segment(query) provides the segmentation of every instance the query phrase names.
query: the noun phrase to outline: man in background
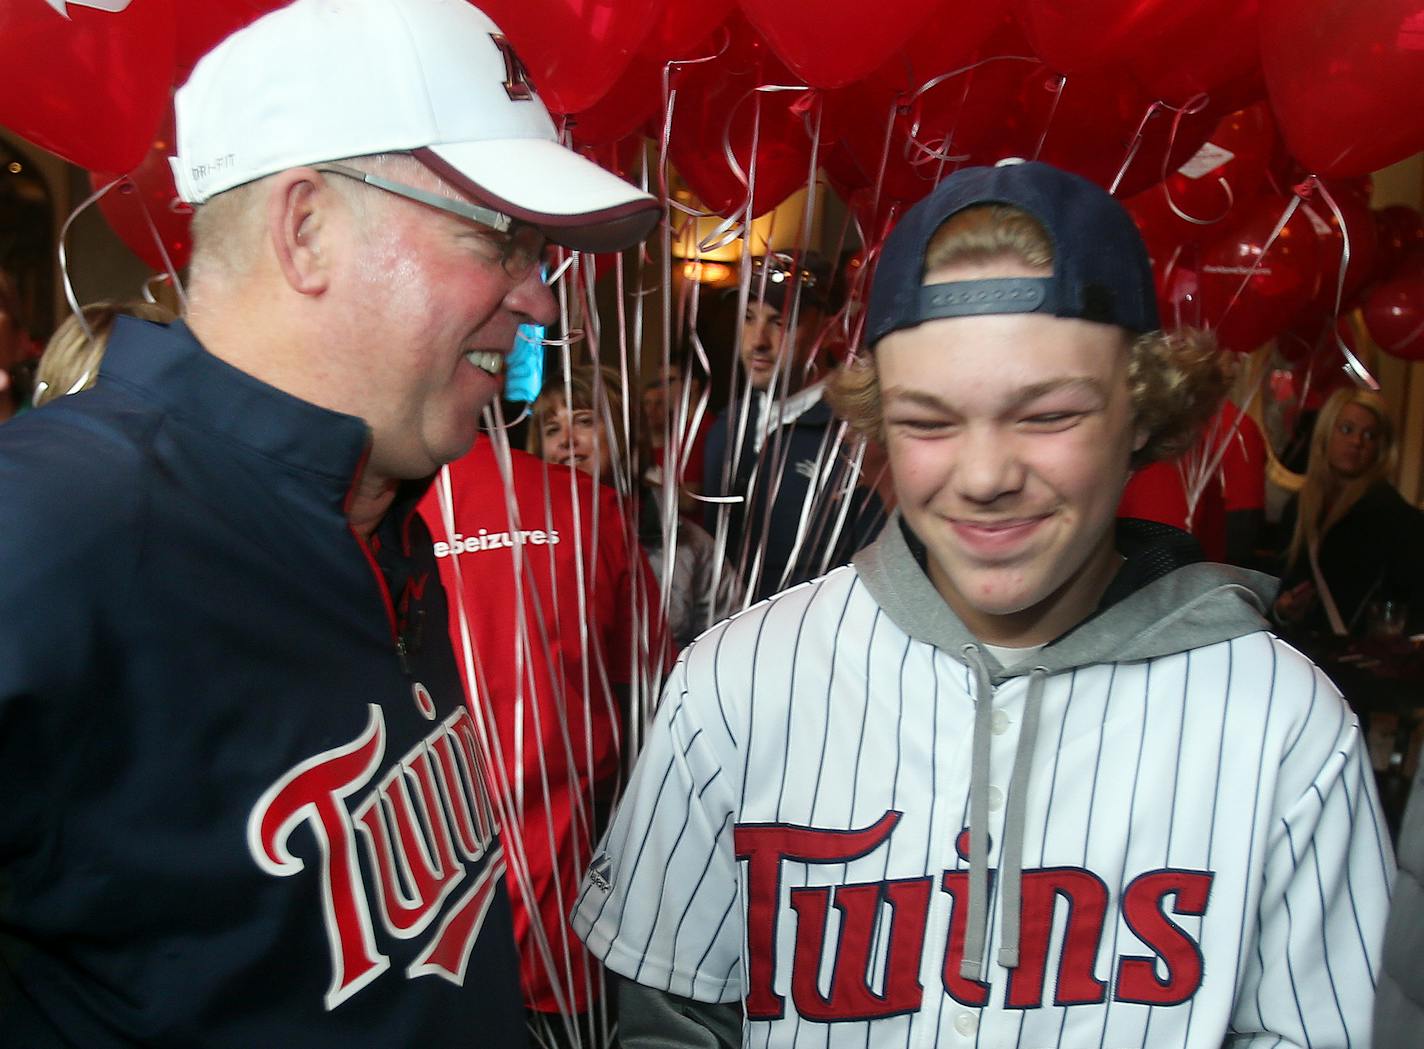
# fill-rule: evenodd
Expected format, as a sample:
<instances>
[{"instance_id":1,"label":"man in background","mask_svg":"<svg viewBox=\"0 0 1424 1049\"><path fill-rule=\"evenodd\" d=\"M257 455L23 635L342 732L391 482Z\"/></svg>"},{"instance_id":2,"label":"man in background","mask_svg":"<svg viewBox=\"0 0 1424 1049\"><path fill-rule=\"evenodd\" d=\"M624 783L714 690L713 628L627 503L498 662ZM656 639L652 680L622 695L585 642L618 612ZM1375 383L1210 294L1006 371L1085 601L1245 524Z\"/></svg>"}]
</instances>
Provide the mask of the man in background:
<instances>
[{"instance_id":1,"label":"man in background","mask_svg":"<svg viewBox=\"0 0 1424 1049\"><path fill-rule=\"evenodd\" d=\"M828 269L814 257L800 263L786 255L768 255L757 260L740 332L739 355L743 385L713 423L706 442L704 490L711 499L706 508L706 528L725 545L726 557L739 571L751 600L758 600L842 563L872 538L882 522L882 509L872 490L856 485L858 442L846 442L845 430L824 400L825 378L817 364L818 340L831 305L826 299Z\"/></svg>"}]
</instances>

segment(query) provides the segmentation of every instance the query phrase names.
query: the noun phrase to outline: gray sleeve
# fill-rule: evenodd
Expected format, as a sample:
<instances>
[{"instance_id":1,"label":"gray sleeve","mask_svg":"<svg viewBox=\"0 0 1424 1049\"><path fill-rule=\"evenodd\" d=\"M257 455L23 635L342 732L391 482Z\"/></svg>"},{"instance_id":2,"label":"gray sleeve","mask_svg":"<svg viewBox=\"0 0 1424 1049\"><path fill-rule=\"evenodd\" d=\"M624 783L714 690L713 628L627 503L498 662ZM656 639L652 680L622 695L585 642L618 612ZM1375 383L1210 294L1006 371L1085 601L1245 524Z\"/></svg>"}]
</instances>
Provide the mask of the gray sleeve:
<instances>
[{"instance_id":1,"label":"gray sleeve","mask_svg":"<svg viewBox=\"0 0 1424 1049\"><path fill-rule=\"evenodd\" d=\"M1424 771L1417 773L1399 840L1399 873L1384 941L1382 964L1374 1011L1374 1049L1401 1049L1418 1044L1419 1032L1424 1022L1424 971L1419 962L1424 955Z\"/></svg>"},{"instance_id":2,"label":"gray sleeve","mask_svg":"<svg viewBox=\"0 0 1424 1049\"><path fill-rule=\"evenodd\" d=\"M697 1001L643 985L609 973L618 988L619 1042L621 1049L737 1049L741 1044L742 1010L739 1002L712 1004Z\"/></svg>"}]
</instances>

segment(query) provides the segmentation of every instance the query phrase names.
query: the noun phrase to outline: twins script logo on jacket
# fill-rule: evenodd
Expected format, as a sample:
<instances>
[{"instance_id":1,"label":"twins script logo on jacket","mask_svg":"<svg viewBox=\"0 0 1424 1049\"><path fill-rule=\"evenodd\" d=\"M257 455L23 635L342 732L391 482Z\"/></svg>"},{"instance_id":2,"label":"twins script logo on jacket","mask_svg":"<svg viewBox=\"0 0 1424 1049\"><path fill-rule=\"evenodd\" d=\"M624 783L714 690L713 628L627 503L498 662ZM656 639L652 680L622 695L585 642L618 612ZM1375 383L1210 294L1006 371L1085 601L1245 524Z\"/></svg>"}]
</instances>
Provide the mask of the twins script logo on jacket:
<instances>
[{"instance_id":1,"label":"twins script logo on jacket","mask_svg":"<svg viewBox=\"0 0 1424 1049\"><path fill-rule=\"evenodd\" d=\"M381 768L387 740L383 709L370 704L368 725L354 741L312 756L286 773L263 794L248 818L248 846L258 865L269 874L284 878L303 873L306 864L287 847L296 830L305 825L321 847L320 887L333 973L324 999L327 1010L337 1007L385 972L391 964L375 942L371 898L387 936L409 940L435 928L405 973L408 978L434 974L461 985L469 957L506 868L502 850L497 847L493 809L484 784L475 723L463 705L384 771L371 789L363 791ZM412 687L418 710L433 721L436 710L422 684ZM367 885L355 840L359 830L374 885Z\"/></svg>"}]
</instances>

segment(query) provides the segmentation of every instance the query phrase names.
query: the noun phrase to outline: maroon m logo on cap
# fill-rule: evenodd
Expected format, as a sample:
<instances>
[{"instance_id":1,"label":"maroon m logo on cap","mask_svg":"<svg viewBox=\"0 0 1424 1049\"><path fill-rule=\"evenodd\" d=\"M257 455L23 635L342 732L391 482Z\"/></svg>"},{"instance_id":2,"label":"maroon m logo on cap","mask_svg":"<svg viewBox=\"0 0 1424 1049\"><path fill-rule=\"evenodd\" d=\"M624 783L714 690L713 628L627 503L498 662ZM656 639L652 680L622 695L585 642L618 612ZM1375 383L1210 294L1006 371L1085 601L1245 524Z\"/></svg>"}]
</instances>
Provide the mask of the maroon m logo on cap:
<instances>
[{"instance_id":1,"label":"maroon m logo on cap","mask_svg":"<svg viewBox=\"0 0 1424 1049\"><path fill-rule=\"evenodd\" d=\"M528 101L534 98L535 90L529 78L526 68L515 52L507 38L501 34L491 33L491 38L502 54L504 62L506 75L504 86L508 96L513 101Z\"/></svg>"}]
</instances>

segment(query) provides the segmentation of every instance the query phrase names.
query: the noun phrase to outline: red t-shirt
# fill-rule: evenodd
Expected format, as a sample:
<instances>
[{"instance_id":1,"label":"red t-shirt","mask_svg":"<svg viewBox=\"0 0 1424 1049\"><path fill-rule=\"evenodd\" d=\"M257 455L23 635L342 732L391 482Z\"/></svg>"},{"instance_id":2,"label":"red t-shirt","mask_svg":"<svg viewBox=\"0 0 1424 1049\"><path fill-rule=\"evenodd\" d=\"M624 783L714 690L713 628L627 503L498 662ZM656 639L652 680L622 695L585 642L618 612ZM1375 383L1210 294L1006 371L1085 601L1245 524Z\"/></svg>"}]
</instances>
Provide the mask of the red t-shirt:
<instances>
[{"instance_id":1,"label":"red t-shirt","mask_svg":"<svg viewBox=\"0 0 1424 1049\"><path fill-rule=\"evenodd\" d=\"M505 843L525 999L531 1009L557 1011L549 969L537 944L535 913L566 998L580 1011L588 1009L589 957L566 921L594 844L592 829L595 797L608 802L617 788L623 734L622 717L613 687L630 683L643 656L634 601L656 600L655 584L611 488L597 486L585 474L511 450L511 488L518 524L511 524L506 490L490 440L482 436L468 455L450 466L454 529L447 533L438 502L439 479L421 503L451 608L450 637L463 674L467 665L458 609L462 600L474 659L474 681L500 745L488 772L503 812L515 812L524 854L506 828Z\"/></svg>"},{"instance_id":2,"label":"red t-shirt","mask_svg":"<svg viewBox=\"0 0 1424 1049\"><path fill-rule=\"evenodd\" d=\"M1256 422L1227 401L1194 450L1182 459L1152 463L1135 473L1126 487L1117 515L1156 521L1193 533L1210 561L1226 560L1226 514L1265 507L1265 442ZM1210 461L1220 452L1221 460L1203 488L1192 518L1188 520L1188 471Z\"/></svg>"}]
</instances>

